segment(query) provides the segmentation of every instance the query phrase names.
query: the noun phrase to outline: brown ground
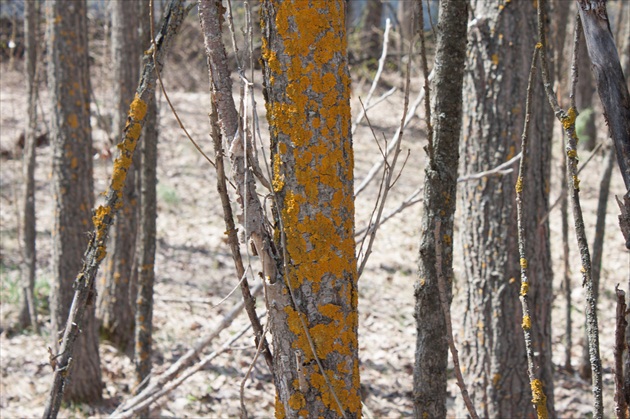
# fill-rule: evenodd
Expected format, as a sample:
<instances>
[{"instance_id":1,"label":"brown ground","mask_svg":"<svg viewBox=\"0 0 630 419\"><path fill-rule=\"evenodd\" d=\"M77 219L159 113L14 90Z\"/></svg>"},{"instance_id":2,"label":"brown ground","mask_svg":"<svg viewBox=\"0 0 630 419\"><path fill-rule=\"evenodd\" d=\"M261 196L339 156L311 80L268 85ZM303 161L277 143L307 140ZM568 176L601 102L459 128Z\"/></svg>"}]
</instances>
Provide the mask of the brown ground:
<instances>
[{"instance_id":1,"label":"brown ground","mask_svg":"<svg viewBox=\"0 0 630 419\"><path fill-rule=\"evenodd\" d=\"M216 192L213 169L185 138L162 97L161 102L158 202L159 201L156 298L154 321L155 370L162 371L216 325L238 299L238 292L218 307L214 308L237 283L228 248L223 239L224 226ZM411 390L415 340L413 296L421 205L415 205L392 219L379 231L370 260L360 281L360 350L362 387L367 414L377 417L412 416ZM38 265L37 296L44 301L39 305L43 335L9 333L19 294L18 199L21 192L21 160L2 159L0 177L0 254L2 285L0 352L1 358L0 417L5 418L40 417L52 378L46 348L50 339L47 300L51 253L52 204L50 178L50 146L37 150L37 239ZM240 383L254 354L251 331L238 341L234 347L157 404L153 413L160 417L236 417L239 413ZM621 178L615 169L609 208L600 308L601 349L605 374L607 416L612 415L612 355L614 320L613 296L615 284L627 285L628 259L616 222L617 208L612 194L623 194ZM104 341L100 346L105 385L103 405L95 406L80 405L64 407L61 415L71 417L106 416L123 399L128 398L133 380L133 363ZM25 105L22 69L10 70L3 64L0 82L0 147L10 150L24 125ZM183 83L172 82L171 98L188 131L208 154L212 149L208 133L209 98L202 79L196 92L181 91ZM421 183L424 162L422 122L417 116L406 131L402 148L410 150L410 158L386 206L392 209ZM585 417L591 409L590 384L557 369L555 399L559 417ZM258 362L243 394L249 413L257 417L273 416L274 391L265 362ZM554 364L563 365L564 298L560 296L560 240L559 211L551 213L555 281L558 297L554 303ZM391 138L400 120L402 96L399 92L368 113L377 135ZM598 154L582 176L582 196L589 238L593 238L594 218L602 157ZM355 178L360 181L380 155L367 127L361 127L355 136ZM575 268L572 296L575 301L573 363L577 363L581 352L583 292L579 284L579 270ZM357 230L366 225L377 191L376 184L357 197ZM95 193L104 192L112 161L99 159L95 161ZM248 323L243 315L213 343L215 349ZM455 300L453 310L456 331L461 313L457 298L463 287L460 270L456 266ZM101 113L109 108L103 82L93 84ZM353 113L359 109L357 95L366 96L369 85L354 83ZM449 383L451 415L455 415L455 399L461 397L453 379ZM97 149L104 148L106 135L94 122L94 139ZM579 265L572 234L572 267ZM559 182L556 175L553 180L552 201L556 198ZM188 298L207 299L210 303L186 302ZM412 98L416 96L420 81L415 77ZM46 108L47 95L43 92L41 101ZM97 78L105 73L95 70ZM389 78L398 85L395 75Z\"/></svg>"}]
</instances>

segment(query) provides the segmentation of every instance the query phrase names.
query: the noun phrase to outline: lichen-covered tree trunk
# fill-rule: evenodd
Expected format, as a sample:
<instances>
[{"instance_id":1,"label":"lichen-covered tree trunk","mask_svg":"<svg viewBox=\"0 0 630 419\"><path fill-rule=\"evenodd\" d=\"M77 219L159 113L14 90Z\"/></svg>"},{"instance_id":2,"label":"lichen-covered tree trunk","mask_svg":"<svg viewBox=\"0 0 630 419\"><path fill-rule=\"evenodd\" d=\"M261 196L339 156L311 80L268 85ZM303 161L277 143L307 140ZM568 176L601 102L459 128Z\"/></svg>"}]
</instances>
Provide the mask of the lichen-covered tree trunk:
<instances>
[{"instance_id":1,"label":"lichen-covered tree trunk","mask_svg":"<svg viewBox=\"0 0 630 419\"><path fill-rule=\"evenodd\" d=\"M138 156L134 156L134 162L128 172L123 195L124 204L119 212L110 235L108 247L110 251L103 271L98 298L98 316L102 335L120 349L128 353L133 352L134 332L135 284L137 277L135 267L138 196L135 185L135 176L138 164ZM139 10L139 0L111 1L112 33L112 47L113 77L114 85L112 103L114 107L112 122L112 132L116 140L122 138L121 130L125 125L129 103L133 100L139 77L140 69L141 46L138 38Z\"/></svg>"},{"instance_id":2,"label":"lichen-covered tree trunk","mask_svg":"<svg viewBox=\"0 0 630 419\"><path fill-rule=\"evenodd\" d=\"M154 90L149 101L141 146L140 197L138 244L138 281L135 323L135 352L134 361L136 369L136 380L137 392L141 391L146 385L138 386L151 373L153 296L155 275L156 230L157 206L156 188L157 182L158 124L158 110ZM140 18L142 25L142 47L148 49L150 45L150 19L149 14L150 0L141 0ZM144 60L153 58L147 55Z\"/></svg>"},{"instance_id":3,"label":"lichen-covered tree trunk","mask_svg":"<svg viewBox=\"0 0 630 419\"><path fill-rule=\"evenodd\" d=\"M271 278L267 288L274 353L274 379L277 391L276 417L340 417L342 412L348 418L360 416L361 402L359 391L357 328L357 278L354 233L353 154L350 130L350 79L347 66L344 1L265 0L262 7L263 52L267 106L271 135L276 245L284 259L279 278Z\"/></svg>"},{"instance_id":4,"label":"lichen-covered tree trunk","mask_svg":"<svg viewBox=\"0 0 630 419\"><path fill-rule=\"evenodd\" d=\"M461 348L462 360L470 393L479 415L483 417L534 417L536 413L532 406L521 320L522 316L519 300L520 272L517 232L515 195L516 171L509 174L487 177L464 184L462 194L462 238L466 284L464 307L464 340ZM519 153L524 120L527 81L536 39L536 11L531 2L514 1L500 5L483 0L472 1L468 37L467 71L464 80L464 111L461 153L463 175L475 173L493 168ZM526 251L529 260L530 286L528 294L533 308L532 331L535 359L547 398L547 407L552 417L554 411L551 354L551 321L552 277L550 258L548 222L538 223L548 210L550 155L553 116L548 110L541 83L534 87L530 131L529 169L523 178L527 185L524 198L525 230L529 235Z\"/></svg>"},{"instance_id":5,"label":"lichen-covered tree trunk","mask_svg":"<svg viewBox=\"0 0 630 419\"><path fill-rule=\"evenodd\" d=\"M37 127L37 117L36 106L38 91L37 64L39 28L39 2L27 1L24 6L25 58L27 109L27 120L24 139L23 173L24 177L24 193L22 206L23 210L22 233L24 260L22 271L22 279L23 295L20 304L18 321L21 328L31 325L35 331L39 333L34 292L36 268L36 229L35 206L35 181L34 177L36 158L36 150L35 139Z\"/></svg>"},{"instance_id":6,"label":"lichen-covered tree trunk","mask_svg":"<svg viewBox=\"0 0 630 419\"><path fill-rule=\"evenodd\" d=\"M48 53L48 83L51 100L51 140L53 148L52 169L53 192L56 205L54 211L51 304L51 346L58 350L60 332L65 326L73 296L73 281L82 268L84 251L89 240L88 232L92 230L93 185L92 178L92 145L90 121L90 85L88 68L87 9L85 0L71 1L46 1L47 43ZM84 318L71 365L73 378L65 390L65 400L95 402L102 398L102 387L97 330L93 304L86 309Z\"/></svg>"},{"instance_id":7,"label":"lichen-covered tree trunk","mask_svg":"<svg viewBox=\"0 0 630 419\"><path fill-rule=\"evenodd\" d=\"M419 255L419 279L415 287L417 336L414 373L414 409L416 418L446 416L446 397L448 346L444 313L440 303L440 295L438 281L442 281L450 306L453 278L453 220L456 203L456 192L459 155L458 149L462 117L462 89L466 48L467 4L458 0L441 0L436 55L437 64L432 95L438 99L433 102L432 121L434 129L433 152L428 166L425 170L424 204Z\"/></svg>"}]
</instances>

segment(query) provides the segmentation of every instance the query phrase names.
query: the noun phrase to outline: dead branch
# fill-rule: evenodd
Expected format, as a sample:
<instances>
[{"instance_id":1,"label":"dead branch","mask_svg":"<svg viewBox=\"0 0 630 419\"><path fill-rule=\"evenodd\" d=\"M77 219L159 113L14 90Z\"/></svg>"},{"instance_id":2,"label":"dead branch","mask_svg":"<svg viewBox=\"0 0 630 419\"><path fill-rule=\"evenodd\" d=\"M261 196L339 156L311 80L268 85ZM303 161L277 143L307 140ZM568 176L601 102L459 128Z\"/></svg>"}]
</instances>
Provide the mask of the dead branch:
<instances>
[{"instance_id":1,"label":"dead branch","mask_svg":"<svg viewBox=\"0 0 630 419\"><path fill-rule=\"evenodd\" d=\"M385 30L383 36L383 45L381 57L379 58L377 71L367 96L365 102L365 108L362 108L358 116L351 129L351 133L354 134L355 132L370 106L370 101L382 74L382 73L387 56L389 37L389 33L391 28L391 22L389 18L386 21ZM385 95L383 95L377 102L377 103L384 99ZM393 88L388 92L392 93L397 89Z\"/></svg>"},{"instance_id":2,"label":"dead branch","mask_svg":"<svg viewBox=\"0 0 630 419\"><path fill-rule=\"evenodd\" d=\"M578 11L582 22L587 49L592 64L591 68L596 81L597 89L604 111L604 115L616 148L617 159L626 188L630 193L630 96L610 27L605 0L578 0Z\"/></svg>"},{"instance_id":3,"label":"dead branch","mask_svg":"<svg viewBox=\"0 0 630 419\"><path fill-rule=\"evenodd\" d=\"M147 408L160 398L169 393L181 385L185 381L193 375L207 366L213 360L226 351L252 327L250 323L233 336L218 349L207 355L194 365L182 372L176 379L169 381L156 392L142 399L119 413L112 413L111 418L123 419L135 417L140 412Z\"/></svg>"},{"instance_id":4,"label":"dead branch","mask_svg":"<svg viewBox=\"0 0 630 419\"><path fill-rule=\"evenodd\" d=\"M417 108L424 99L425 91L421 89L415 101L409 106L409 110L406 114L404 121L396 132L388 146L386 154L390 155L399 145L402 138L402 133L412 119L415 115ZM368 173L355 190L355 198L359 195L375 177L384 164L383 159L380 159L374 163L372 167L368 172ZM430 83L434 77L434 70L432 70L429 76Z\"/></svg>"},{"instance_id":5,"label":"dead branch","mask_svg":"<svg viewBox=\"0 0 630 419\"><path fill-rule=\"evenodd\" d=\"M457 182L458 183L481 179L481 178L493 175L502 175L510 173L514 170L510 167L520 160L521 156L521 152L509 160L499 165L492 169L465 176L458 177ZM379 224L379 228L387 221L405 209L423 201L422 194L425 187L421 186L416 189L401 202L398 207L392 210L384 216L382 218ZM370 227L368 226L355 231L355 236L359 236L365 233Z\"/></svg>"},{"instance_id":6,"label":"dead branch","mask_svg":"<svg viewBox=\"0 0 630 419\"><path fill-rule=\"evenodd\" d=\"M458 386L460 389L466 408L473 419L478 419L479 417L471 400L463 377L459 361L458 351L455 345L450 308L447 296L446 287L442 271L442 248L440 231L441 221L437 219L434 232L434 238L436 245L436 267L437 279L440 301L441 306L445 320L446 328L446 335L453 362L454 370Z\"/></svg>"},{"instance_id":7,"label":"dead branch","mask_svg":"<svg viewBox=\"0 0 630 419\"><path fill-rule=\"evenodd\" d=\"M385 153L382 152L382 164L386 165L385 169L379 190L379 197L375 203L375 207L376 217L373 213L364 238L357 253L358 267L358 278L360 278L370 256L372 246L376 236L388 194L392 187L393 176L397 161L401 151L399 139L396 143L395 148L390 149L391 144L387 147ZM411 59L407 64L405 89L404 94L403 111L399 128L395 136L402 140L402 135L408 114L410 79L410 67ZM363 245L366 238L368 238L368 243L365 253L362 253ZM393 154L391 163L388 162L389 154L393 149ZM409 50L411 55L412 44ZM372 130L375 140L377 138ZM367 119L371 129L371 125Z\"/></svg>"},{"instance_id":8,"label":"dead branch","mask_svg":"<svg viewBox=\"0 0 630 419\"><path fill-rule=\"evenodd\" d=\"M584 224L579 193L579 179L577 171L578 162L577 143L578 139L575 127L575 120L577 116L577 109L572 106L567 112L560 108L557 98L552 88L550 80L546 52L546 42L545 27L546 17L544 12L545 0L538 0L538 46L544 88L553 111L562 126L567 139L567 179L569 190L569 194L572 204L575 229L581 261L582 284L585 289L586 320L592 375L593 411L593 417L599 419L603 418L603 412L601 359L599 351L599 342L598 323L595 298L591 270L591 259ZM576 41L574 45L574 55L576 54L579 37L579 31L576 27ZM575 79L577 75L573 71L572 96L574 98Z\"/></svg>"},{"instance_id":9,"label":"dead branch","mask_svg":"<svg viewBox=\"0 0 630 419\"><path fill-rule=\"evenodd\" d=\"M84 256L85 262L74 283L75 292L66 325L59 354L56 356L57 366L54 371L53 384L45 406L44 418L56 418L62 401L64 388L71 375L71 363L74 344L81 330L84 312L89 301L93 299L94 291L94 280L100 265L106 254L106 241L110 227L118 210L122 205L121 194L136 145L145 120L147 104L155 85L155 70L162 68L166 54L188 11L183 6L184 0L171 0L166 9L162 26L158 34L155 46L155 60L146 60L135 98L130 107L128 118L119 148L119 154L114 163L114 169L104 204L100 206L94 211L94 228Z\"/></svg>"},{"instance_id":10,"label":"dead branch","mask_svg":"<svg viewBox=\"0 0 630 419\"><path fill-rule=\"evenodd\" d=\"M254 177L245 161L246 155L244 134L239 127L239 117L232 95L232 85L227 64L227 54L221 37L220 8L221 3L210 0L199 0L199 13L210 74L213 110L211 120L217 167L217 186L221 199L230 247L237 272L242 279L245 273L229 198L227 191L224 164L224 153L219 125L223 128L229 144L229 157L232 164L232 170L240 207L243 211L243 222L247 242L252 242L263 263L263 275L275 279L277 270L275 257L272 253L269 236L265 228L262 207L257 195ZM257 342L262 339L267 363L272 370L272 356L263 334L263 330L255 312L255 301L249 293L247 281L241 281L241 290L246 303L248 315L256 333Z\"/></svg>"},{"instance_id":11,"label":"dead branch","mask_svg":"<svg viewBox=\"0 0 630 419\"><path fill-rule=\"evenodd\" d=\"M525 121L521 139L521 152L522 156L519 166L519 173L516 185L517 221L518 225L518 243L520 259L521 279L520 297L522 308L522 327L527 355L528 375L530 383L532 396L532 402L535 406L538 418L548 418L547 403L547 398L544 392L544 384L538 377L538 372L539 367L535 362L531 329L532 323L532 313L530 309L528 292L529 288L528 263L526 248L527 237L523 220L523 191L526 186L525 177L527 172L528 162L527 156L529 141L528 135L531 112L531 107L533 84L536 72L536 66L538 55L538 45L534 51L528 80L525 116Z\"/></svg>"},{"instance_id":12,"label":"dead branch","mask_svg":"<svg viewBox=\"0 0 630 419\"><path fill-rule=\"evenodd\" d=\"M207 335L197 342L195 346L190 349L175 362L164 372L152 379L148 386L135 396L127 400L120 404L110 417L131 417L126 415L130 415L149 406L149 404L157 399L156 395L160 393L160 390L167 387L179 377L188 374L183 372L191 366L200 353L218 337L222 331L228 328L245 307L244 301L239 301L223 318L219 324ZM254 296L260 293L263 285L259 284L251 290ZM177 385L181 384L182 380Z\"/></svg>"}]
</instances>

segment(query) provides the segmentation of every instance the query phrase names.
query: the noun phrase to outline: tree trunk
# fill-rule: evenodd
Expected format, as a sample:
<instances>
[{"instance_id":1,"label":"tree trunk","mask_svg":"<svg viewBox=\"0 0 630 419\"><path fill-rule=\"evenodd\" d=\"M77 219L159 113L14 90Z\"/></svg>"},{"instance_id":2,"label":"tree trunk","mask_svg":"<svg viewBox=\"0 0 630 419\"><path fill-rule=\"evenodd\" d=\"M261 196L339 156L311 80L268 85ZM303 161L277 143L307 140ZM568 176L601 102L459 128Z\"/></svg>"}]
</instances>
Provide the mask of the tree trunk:
<instances>
[{"instance_id":1,"label":"tree trunk","mask_svg":"<svg viewBox=\"0 0 630 419\"><path fill-rule=\"evenodd\" d=\"M157 206L156 196L158 139L158 110L154 91L149 101L148 108L141 146L140 198L138 264L139 268L135 324L135 354L134 359L136 370L136 380L137 392L141 391L146 385L138 386L151 372L153 298L155 275L156 230ZM142 48L150 49L150 19L149 14L150 0L141 0L140 18L142 23ZM148 54L144 59L153 59Z\"/></svg>"},{"instance_id":2,"label":"tree trunk","mask_svg":"<svg viewBox=\"0 0 630 419\"><path fill-rule=\"evenodd\" d=\"M65 326L73 296L73 280L82 267L82 258L89 239L88 233L92 228L93 187L92 178L92 145L90 121L90 87L88 61L87 18L87 8L85 0L73 1L62 1L50 0L46 5L48 60L48 82L51 100L51 140L53 149L52 179L55 202L53 237L53 277L51 293L51 330L52 346L58 351L60 333ZM72 363L73 378L65 388L65 400L95 402L102 398L102 386L98 342L93 303L86 310Z\"/></svg>"},{"instance_id":3,"label":"tree trunk","mask_svg":"<svg viewBox=\"0 0 630 419\"><path fill-rule=\"evenodd\" d=\"M98 301L98 314L102 336L110 341L121 350L129 354L133 353L134 333L134 313L135 309L136 255L136 242L138 198L135 186L135 176L139 162L137 154L127 175L128 179L123 192L123 205L115 221L110 237L108 247L110 251L103 273ZM120 139L127 115L128 106L134 97L139 77L140 69L141 46L138 38L139 0L111 1L112 15L112 53L114 90L113 103L115 107L112 120L112 132L115 138Z\"/></svg>"},{"instance_id":4,"label":"tree trunk","mask_svg":"<svg viewBox=\"0 0 630 419\"><path fill-rule=\"evenodd\" d=\"M474 403L481 417L534 417L536 413L532 406L521 320L522 314L519 302L520 273L516 218L515 189L517 174L512 173L465 183L462 196L463 242L467 293L465 298L463 362ZM531 57L536 43L536 13L529 2L510 2L500 7L484 0L472 1L472 20L469 24L469 48L464 89L463 141L461 145L463 176L493 168L514 156L520 151L520 137L523 129L527 83ZM546 98L540 83L536 83L533 94L530 134L530 164L524 180L527 184L524 197L525 229L532 234L525 252L529 255L530 279L529 297L533 308L532 333L535 354L550 414L554 415L552 364L551 359L551 321L552 277L550 259L548 222L538 223L547 212L550 174L550 150L553 116L546 111Z\"/></svg>"},{"instance_id":5,"label":"tree trunk","mask_svg":"<svg viewBox=\"0 0 630 419\"><path fill-rule=\"evenodd\" d=\"M458 147L462 118L462 89L466 46L467 4L458 0L441 0L440 5L439 30L437 39L436 62L442 63L436 69L433 96L442 99L433 102L432 121L434 129L433 154L425 171L424 205L419 256L419 281L415 284L417 337L414 373L414 408L416 417L446 417L448 343L446 333L446 325L440 298L438 282L443 281L450 307L453 278L453 224L456 201L457 176L459 157Z\"/></svg>"},{"instance_id":6,"label":"tree trunk","mask_svg":"<svg viewBox=\"0 0 630 419\"><path fill-rule=\"evenodd\" d=\"M34 177L36 158L36 146L37 116L36 107L38 92L37 64L39 29L39 2L26 1L24 11L25 55L27 105L27 121L24 140L23 170L24 184L22 234L24 257L22 272L23 296L21 303L18 322L21 328L32 326L35 332L39 334L39 327L37 321L36 303L34 296L34 289L36 270L36 229L35 206L35 182Z\"/></svg>"},{"instance_id":7,"label":"tree trunk","mask_svg":"<svg viewBox=\"0 0 630 419\"><path fill-rule=\"evenodd\" d=\"M262 15L266 97L271 136L276 244L284 258L281 274L267 285L270 321L274 350L274 378L277 392L276 417L339 417L342 413L348 418L360 416L360 406L357 331L357 278L354 233L353 154L350 130L349 77L347 65L344 1L322 2L263 1Z\"/></svg>"}]
</instances>

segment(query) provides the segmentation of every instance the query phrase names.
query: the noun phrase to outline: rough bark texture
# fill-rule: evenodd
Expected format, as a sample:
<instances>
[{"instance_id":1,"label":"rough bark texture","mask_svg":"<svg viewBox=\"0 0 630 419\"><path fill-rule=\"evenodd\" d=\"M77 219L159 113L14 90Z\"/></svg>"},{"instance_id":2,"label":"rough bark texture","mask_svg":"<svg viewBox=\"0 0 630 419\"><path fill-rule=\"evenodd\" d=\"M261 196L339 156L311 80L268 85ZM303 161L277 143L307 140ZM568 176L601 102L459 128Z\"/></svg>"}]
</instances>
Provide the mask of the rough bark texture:
<instances>
[{"instance_id":1,"label":"rough bark texture","mask_svg":"<svg viewBox=\"0 0 630 419\"><path fill-rule=\"evenodd\" d=\"M146 385L138 385L151 373L153 300L155 275L156 229L157 207L156 187L157 183L158 139L158 110L154 90L150 94L140 153L141 160L139 177L140 193L139 225L138 238L138 277L135 322L135 352L134 360L136 372L136 392L140 392ZM151 45L150 36L150 18L149 14L150 0L141 0L140 18L142 31L140 39L142 48L149 49ZM144 60L153 60L152 55L145 55Z\"/></svg>"},{"instance_id":2,"label":"rough bark texture","mask_svg":"<svg viewBox=\"0 0 630 419\"><path fill-rule=\"evenodd\" d=\"M23 242L24 262L22 268L22 278L23 296L21 302L18 321L20 326L24 328L30 325L37 332L39 331L37 320L36 305L34 295L34 289L36 269L36 230L35 207L35 184L34 175L36 159L36 145L37 117L36 106L38 91L37 64L39 29L39 2L26 1L24 11L25 53L27 111L27 123L25 128L23 167L24 184L23 191L23 219L21 225L22 231L21 235Z\"/></svg>"},{"instance_id":3,"label":"rough bark texture","mask_svg":"<svg viewBox=\"0 0 630 419\"><path fill-rule=\"evenodd\" d=\"M480 417L534 417L536 413L532 406L521 321L522 315L519 302L520 270L518 254L515 195L516 172L465 183L462 196L463 225L462 232L467 292L465 303L463 361L470 392ZM471 20L469 24L469 51L467 57L467 72L464 81L464 114L461 150L463 175L491 169L520 152L520 137L524 124L525 102L530 61L536 42L536 14L531 2L513 1L499 6L486 0L471 1ZM529 298L533 309L532 333L536 363L540 367L539 376L543 383L549 414L553 416L553 388L551 354L551 274L548 221L539 226L539 220L547 213L549 188L550 150L553 115L546 111L546 99L541 85L537 84L533 92L532 114L529 135L532 139L529 152L531 158L524 179L527 185L524 197L525 230L530 234L526 251L529 261Z\"/></svg>"},{"instance_id":4,"label":"rough bark texture","mask_svg":"<svg viewBox=\"0 0 630 419\"><path fill-rule=\"evenodd\" d=\"M100 321L101 335L123 351L129 353L133 352L134 332L134 313L135 309L136 255L136 235L138 219L138 194L135 187L135 177L139 161L136 156L127 176L128 180L123 191L124 203L114 224L109 241L110 256L107 260L99 288L98 307L97 313ZM112 133L116 139L122 138L122 129L127 116L128 107L133 98L138 83L141 49L138 36L139 0L111 1L112 33L112 52L114 91L112 100L114 107L112 122Z\"/></svg>"},{"instance_id":5,"label":"rough bark texture","mask_svg":"<svg viewBox=\"0 0 630 419\"><path fill-rule=\"evenodd\" d=\"M52 183L56 205L54 213L53 242L53 276L51 294L51 345L57 353L59 347L59 337L64 329L74 294L73 281L82 266L82 260L92 226L91 209L94 201L93 197L90 113L90 87L88 67L87 9L85 0L73 1L51 1L46 3L48 62L48 82L51 100L51 142L53 146ZM67 400L96 402L102 398L102 386L97 333L93 301L88 306L71 364L73 379L66 385L65 396Z\"/></svg>"},{"instance_id":6,"label":"rough bark texture","mask_svg":"<svg viewBox=\"0 0 630 419\"><path fill-rule=\"evenodd\" d=\"M270 124L276 225L276 246L283 250L284 264L281 278L268 286L269 311L274 348L274 378L277 390L276 417L340 417L340 404L345 417L360 417L360 408L357 332L357 282L354 235L353 162L349 107L350 81L347 65L344 1L268 1L262 5L263 52L268 119ZM286 301L287 289L291 299Z\"/></svg>"},{"instance_id":7,"label":"rough bark texture","mask_svg":"<svg viewBox=\"0 0 630 419\"><path fill-rule=\"evenodd\" d=\"M604 110L604 115L616 148L617 159L626 188L630 191L630 96L610 27L604 0L577 0L579 13L582 21L586 43L596 85Z\"/></svg>"},{"instance_id":8,"label":"rough bark texture","mask_svg":"<svg viewBox=\"0 0 630 419\"><path fill-rule=\"evenodd\" d=\"M462 89L466 46L467 4L458 0L441 0L440 8L433 94L434 99L432 124L434 128L433 159L425 170L424 209L419 256L419 280L415 285L417 336L414 373L414 408L416 417L446 417L446 387L448 350L445 321L439 295L438 274L445 285L447 297L450 305L453 279L453 220L456 204L456 191L459 156L458 150L462 111Z\"/></svg>"}]
</instances>

